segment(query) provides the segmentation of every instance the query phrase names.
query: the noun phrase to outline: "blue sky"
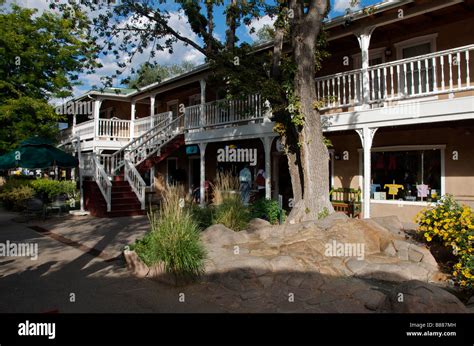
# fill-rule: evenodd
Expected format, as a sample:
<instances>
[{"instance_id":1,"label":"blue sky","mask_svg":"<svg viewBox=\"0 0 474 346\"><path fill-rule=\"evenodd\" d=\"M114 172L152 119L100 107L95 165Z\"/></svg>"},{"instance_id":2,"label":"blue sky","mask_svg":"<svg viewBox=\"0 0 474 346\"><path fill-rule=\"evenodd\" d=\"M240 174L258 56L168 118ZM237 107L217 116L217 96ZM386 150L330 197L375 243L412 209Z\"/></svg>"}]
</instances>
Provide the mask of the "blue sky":
<instances>
[{"instance_id":1,"label":"blue sky","mask_svg":"<svg viewBox=\"0 0 474 346\"><path fill-rule=\"evenodd\" d=\"M74 96L78 96L87 91L94 85L101 86L100 78L104 76L111 75L116 69L116 62L113 56L109 54L100 58L104 67L98 70L94 74L90 75L83 74L80 79L84 85L76 87L74 91ZM174 44L174 52L172 55L167 52L158 52L157 59L161 64L165 64L178 63L185 60L198 64L204 62L204 57L197 51L185 46L181 43ZM180 15L179 10L179 6L173 1L168 1L164 4L159 4L160 8L165 9L171 14L170 25L177 30L183 35L199 42L199 40L189 27L184 16ZM52 0L6 0L6 6L15 1L20 6L32 8L36 8L41 12L49 9L49 2ZM349 7L350 0L331 0L331 11L328 18L332 18L344 14L345 10ZM215 22L216 24L215 35L221 39L225 37L225 19L223 13L224 6L215 11ZM249 27L243 25L238 29L237 34L241 41L252 42L255 38L255 34L251 34ZM142 54L136 56L129 66L138 67L142 63L148 60L149 52L146 51ZM266 25L272 25L272 19L267 16L253 22L252 26L257 30ZM361 0L359 6L351 8L352 10L382 2L381 0ZM54 100L54 103L62 102L66 100ZM121 86L118 79L115 86ZM130 69L124 73L126 76ZM67 0L59 0L64 2Z\"/></svg>"}]
</instances>

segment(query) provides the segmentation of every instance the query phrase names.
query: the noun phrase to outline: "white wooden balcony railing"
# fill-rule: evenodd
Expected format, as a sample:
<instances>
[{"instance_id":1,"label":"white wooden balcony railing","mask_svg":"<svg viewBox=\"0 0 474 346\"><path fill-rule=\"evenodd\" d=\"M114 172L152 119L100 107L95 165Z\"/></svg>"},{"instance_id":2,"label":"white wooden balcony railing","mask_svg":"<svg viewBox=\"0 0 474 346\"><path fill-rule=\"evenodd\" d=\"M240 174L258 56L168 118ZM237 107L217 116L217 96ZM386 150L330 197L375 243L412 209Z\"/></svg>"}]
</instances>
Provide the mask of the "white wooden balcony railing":
<instances>
[{"instance_id":1,"label":"white wooden balcony railing","mask_svg":"<svg viewBox=\"0 0 474 346\"><path fill-rule=\"evenodd\" d=\"M359 69L342 73L316 78L317 97L321 104L320 109L339 108L363 105L363 87L368 88L368 96L369 104L406 99L464 91L474 89L474 85L470 78L470 71L473 67L473 60L471 56L474 49L474 44L442 51L372 66L367 71L368 80L365 84L363 80L363 70Z\"/></svg>"},{"instance_id":2,"label":"white wooden balcony railing","mask_svg":"<svg viewBox=\"0 0 474 346\"><path fill-rule=\"evenodd\" d=\"M75 126L75 135L80 137L81 140L85 140L92 139L94 136L94 122L95 121L91 120L79 124Z\"/></svg>"},{"instance_id":3,"label":"white wooden balcony railing","mask_svg":"<svg viewBox=\"0 0 474 346\"><path fill-rule=\"evenodd\" d=\"M136 138L140 136L148 131L153 127L159 124L160 123L168 117L172 116L172 113L168 112L164 112L162 113L156 114L152 116L148 116L143 118L136 119L134 125L134 137Z\"/></svg>"},{"instance_id":4,"label":"white wooden balcony railing","mask_svg":"<svg viewBox=\"0 0 474 346\"><path fill-rule=\"evenodd\" d=\"M103 137L114 140L128 140L130 137L130 120L114 119L99 119L99 123L98 136Z\"/></svg>"},{"instance_id":5,"label":"white wooden balcony railing","mask_svg":"<svg viewBox=\"0 0 474 346\"><path fill-rule=\"evenodd\" d=\"M263 119L265 114L265 106L261 99L260 95L250 95L244 99L224 100L219 100L206 103L203 105L198 105L187 107L185 110L185 128L189 130L192 129L216 127L232 124L247 123L250 121L254 121ZM200 113L204 110L203 114Z\"/></svg>"}]
</instances>

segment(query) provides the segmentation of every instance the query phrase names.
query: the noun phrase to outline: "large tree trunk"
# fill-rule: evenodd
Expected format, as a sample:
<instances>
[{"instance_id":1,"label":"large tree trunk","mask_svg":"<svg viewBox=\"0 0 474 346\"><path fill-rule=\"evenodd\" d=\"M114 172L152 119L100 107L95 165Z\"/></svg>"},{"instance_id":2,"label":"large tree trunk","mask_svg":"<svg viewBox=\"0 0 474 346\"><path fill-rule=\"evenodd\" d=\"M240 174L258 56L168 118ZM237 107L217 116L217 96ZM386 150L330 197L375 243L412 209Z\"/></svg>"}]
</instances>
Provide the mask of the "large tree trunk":
<instances>
[{"instance_id":1,"label":"large tree trunk","mask_svg":"<svg viewBox=\"0 0 474 346\"><path fill-rule=\"evenodd\" d=\"M293 157L289 157L289 165L293 188L296 192L295 199L295 204L288 218L289 223L315 219L324 211L332 212L333 209L329 199L329 155L328 150L323 140L321 121L319 112L314 108L313 103L316 99L315 79L315 58L316 40L319 34L323 15L326 11L326 1L316 1L312 0L308 11L304 14L302 1L291 1L291 7L295 15L290 38L293 50L293 58L297 67L294 79L294 92L300 103L300 111L304 116L304 124L299 134L299 165L294 166ZM302 191L302 199L298 199L299 191Z\"/></svg>"}]
</instances>

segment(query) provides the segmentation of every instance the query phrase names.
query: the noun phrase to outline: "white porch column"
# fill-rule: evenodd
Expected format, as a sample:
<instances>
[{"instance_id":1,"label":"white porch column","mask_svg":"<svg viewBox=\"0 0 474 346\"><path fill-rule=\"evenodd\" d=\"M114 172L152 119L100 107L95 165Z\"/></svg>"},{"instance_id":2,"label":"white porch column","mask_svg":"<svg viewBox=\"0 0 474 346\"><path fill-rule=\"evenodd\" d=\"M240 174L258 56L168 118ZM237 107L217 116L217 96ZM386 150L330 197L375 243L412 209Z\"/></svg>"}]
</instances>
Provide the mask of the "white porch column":
<instances>
[{"instance_id":1,"label":"white porch column","mask_svg":"<svg viewBox=\"0 0 474 346\"><path fill-rule=\"evenodd\" d=\"M199 143L200 157L200 203L201 207L205 207L205 152L207 145L207 143Z\"/></svg>"},{"instance_id":2,"label":"white porch column","mask_svg":"<svg viewBox=\"0 0 474 346\"><path fill-rule=\"evenodd\" d=\"M266 136L268 137L261 138L263 144L265 157L265 176L266 174L265 183L265 198L267 199L271 199L271 146L273 141L273 137L272 137Z\"/></svg>"},{"instance_id":3,"label":"white porch column","mask_svg":"<svg viewBox=\"0 0 474 346\"><path fill-rule=\"evenodd\" d=\"M200 112L200 124L201 129L203 129L205 122L205 116L204 112L205 108L204 105L206 102L206 81L203 79L201 79L200 82L200 105L201 103Z\"/></svg>"},{"instance_id":4,"label":"white porch column","mask_svg":"<svg viewBox=\"0 0 474 346\"><path fill-rule=\"evenodd\" d=\"M75 128L77 123L77 119L76 117L77 115L75 109L74 111L72 121L72 135L76 134L75 133Z\"/></svg>"},{"instance_id":5,"label":"white porch column","mask_svg":"<svg viewBox=\"0 0 474 346\"><path fill-rule=\"evenodd\" d=\"M371 36L375 28L374 26L365 28L357 34L357 37L361 51L362 83L361 82L362 104L362 108L365 109L369 108L370 96L370 78L368 69L369 67L369 49Z\"/></svg>"},{"instance_id":6,"label":"white porch column","mask_svg":"<svg viewBox=\"0 0 474 346\"><path fill-rule=\"evenodd\" d=\"M131 104L131 110L130 127L130 140L131 142L134 138L134 130L135 120L136 106L135 102L137 101L132 101Z\"/></svg>"},{"instance_id":7,"label":"white porch column","mask_svg":"<svg viewBox=\"0 0 474 346\"><path fill-rule=\"evenodd\" d=\"M370 199L371 177L371 149L374 135L378 128L372 128L364 127L364 128L356 130L361 140L363 148L363 196L363 214L364 218L370 218Z\"/></svg>"},{"instance_id":8,"label":"white porch column","mask_svg":"<svg viewBox=\"0 0 474 346\"><path fill-rule=\"evenodd\" d=\"M100 108L102 101L101 99L97 99L92 102L94 102L93 111L94 126L95 132L95 136L96 138L99 137L99 122Z\"/></svg>"},{"instance_id":9,"label":"white porch column","mask_svg":"<svg viewBox=\"0 0 474 346\"><path fill-rule=\"evenodd\" d=\"M155 125L154 117L155 101L156 94L150 96L150 111L151 127L154 127Z\"/></svg>"}]
</instances>

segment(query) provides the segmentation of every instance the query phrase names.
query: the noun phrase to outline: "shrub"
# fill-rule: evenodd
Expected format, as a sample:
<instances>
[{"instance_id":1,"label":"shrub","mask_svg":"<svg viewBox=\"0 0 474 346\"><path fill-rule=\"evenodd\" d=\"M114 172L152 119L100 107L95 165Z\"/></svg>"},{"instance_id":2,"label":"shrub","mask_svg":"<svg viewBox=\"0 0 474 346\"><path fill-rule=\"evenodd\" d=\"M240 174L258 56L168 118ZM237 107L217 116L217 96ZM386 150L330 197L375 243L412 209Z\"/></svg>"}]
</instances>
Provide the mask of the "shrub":
<instances>
[{"instance_id":1,"label":"shrub","mask_svg":"<svg viewBox=\"0 0 474 346\"><path fill-rule=\"evenodd\" d=\"M231 198L235 195L234 191L239 191L239 180L237 176L233 176L231 172L218 172L216 177L215 182L212 187L213 187L212 203L215 205L219 205L223 203L225 198Z\"/></svg>"},{"instance_id":2,"label":"shrub","mask_svg":"<svg viewBox=\"0 0 474 346\"><path fill-rule=\"evenodd\" d=\"M31 185L37 193L50 199L58 195L65 194L70 197L74 197L77 195L76 184L74 181L64 180L66 181L61 181L45 179L32 180Z\"/></svg>"},{"instance_id":3,"label":"shrub","mask_svg":"<svg viewBox=\"0 0 474 346\"><path fill-rule=\"evenodd\" d=\"M151 211L149 215L151 230L143 239L136 242L132 248L136 251L138 255L147 265L151 265L161 261L163 262L166 270L176 276L191 277L203 273L204 265L205 251L199 239L199 226L193 219L189 209L182 207L181 196L184 196L182 187L171 186L167 188L163 194L163 199L159 209L159 213Z\"/></svg>"},{"instance_id":4,"label":"shrub","mask_svg":"<svg viewBox=\"0 0 474 346\"><path fill-rule=\"evenodd\" d=\"M195 220L198 225L198 227L202 230L212 225L212 215L213 211L211 206L201 207L198 205L194 204L190 204L188 208L194 220Z\"/></svg>"},{"instance_id":5,"label":"shrub","mask_svg":"<svg viewBox=\"0 0 474 346\"><path fill-rule=\"evenodd\" d=\"M462 288L469 289L473 289L474 285L474 252L473 248L474 238L474 212L469 206L461 206L450 196L444 196L432 209L424 209L416 216L416 221L419 225L418 230L427 242L438 242L449 248L456 257L458 261L453 267L452 275L454 282Z\"/></svg>"},{"instance_id":6,"label":"shrub","mask_svg":"<svg viewBox=\"0 0 474 346\"><path fill-rule=\"evenodd\" d=\"M246 228L250 219L250 213L248 207L244 206L240 198L240 195L234 195L228 197L223 200L222 204L215 206L213 214L213 220L212 220L214 224L222 224L231 229L235 231L239 231Z\"/></svg>"},{"instance_id":7,"label":"shrub","mask_svg":"<svg viewBox=\"0 0 474 346\"><path fill-rule=\"evenodd\" d=\"M5 209L10 210L14 210L19 211L25 208L25 204L26 200L32 198L34 195L34 190L30 186L26 185L16 187L12 187L8 189L2 189L3 193L0 193L0 199Z\"/></svg>"},{"instance_id":8,"label":"shrub","mask_svg":"<svg viewBox=\"0 0 474 346\"><path fill-rule=\"evenodd\" d=\"M281 212L277 201L273 200L269 200L262 198L256 201L252 204L250 213L252 218L259 218L264 219L268 221L273 224L278 224L280 219L280 211L282 214L282 221L284 221L286 216L286 212L283 208Z\"/></svg>"}]
</instances>

